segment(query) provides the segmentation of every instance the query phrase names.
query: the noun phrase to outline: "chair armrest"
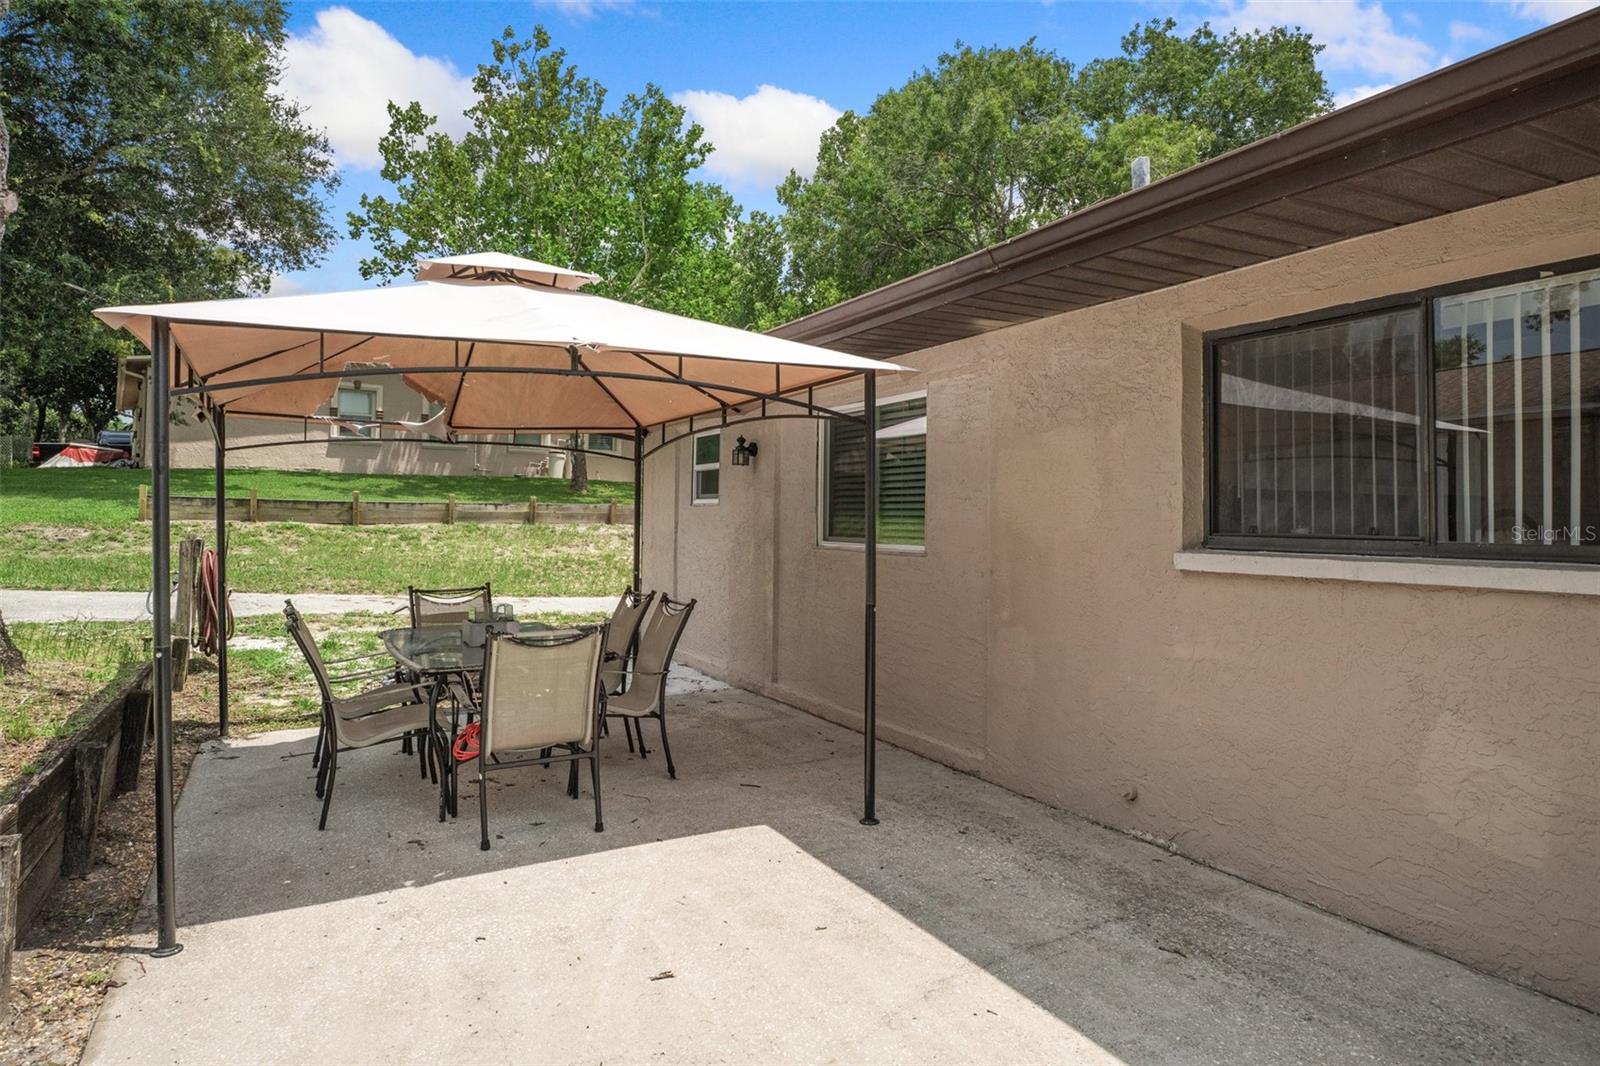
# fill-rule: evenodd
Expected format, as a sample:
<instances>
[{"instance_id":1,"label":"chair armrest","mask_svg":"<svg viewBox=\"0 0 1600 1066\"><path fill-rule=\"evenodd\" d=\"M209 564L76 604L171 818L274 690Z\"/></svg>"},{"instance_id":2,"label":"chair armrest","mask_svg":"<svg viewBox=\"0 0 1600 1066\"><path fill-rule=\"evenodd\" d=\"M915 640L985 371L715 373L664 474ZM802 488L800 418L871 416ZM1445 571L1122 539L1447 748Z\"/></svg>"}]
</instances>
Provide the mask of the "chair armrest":
<instances>
[{"instance_id":1,"label":"chair armrest","mask_svg":"<svg viewBox=\"0 0 1600 1066\"><path fill-rule=\"evenodd\" d=\"M328 660L323 660L324 664L328 666L344 664L382 657L387 658L393 658L387 652L381 651L377 651L340 659Z\"/></svg>"}]
</instances>

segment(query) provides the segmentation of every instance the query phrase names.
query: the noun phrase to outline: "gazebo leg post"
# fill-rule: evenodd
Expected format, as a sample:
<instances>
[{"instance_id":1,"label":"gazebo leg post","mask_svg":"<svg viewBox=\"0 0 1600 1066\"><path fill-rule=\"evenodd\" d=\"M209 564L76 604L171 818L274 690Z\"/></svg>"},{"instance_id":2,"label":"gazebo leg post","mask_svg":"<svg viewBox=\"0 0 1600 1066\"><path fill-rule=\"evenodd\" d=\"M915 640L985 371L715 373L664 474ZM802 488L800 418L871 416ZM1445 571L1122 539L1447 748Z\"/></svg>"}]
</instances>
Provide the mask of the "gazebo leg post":
<instances>
[{"instance_id":1,"label":"gazebo leg post","mask_svg":"<svg viewBox=\"0 0 1600 1066\"><path fill-rule=\"evenodd\" d=\"M172 637L171 633L169 396L173 358L169 323L164 319L155 319L152 330L151 388L147 403L152 486L152 581L153 663L152 678L155 743L155 847L158 913L158 943L151 955L164 958L181 950L176 933L175 866L173 847Z\"/></svg>"},{"instance_id":2,"label":"gazebo leg post","mask_svg":"<svg viewBox=\"0 0 1600 1066\"><path fill-rule=\"evenodd\" d=\"M863 376L863 395L865 420L864 523L865 598L863 644L864 654L864 814L860 821L866 827L880 824L876 815L876 594L877 572L877 477L878 473L876 371L869 370Z\"/></svg>"},{"instance_id":3,"label":"gazebo leg post","mask_svg":"<svg viewBox=\"0 0 1600 1066\"><path fill-rule=\"evenodd\" d=\"M229 704L227 579L226 574L228 528L225 509L226 445L225 411L217 407L212 414L216 445L215 460L215 551L216 558L214 594L217 649L219 736L229 736Z\"/></svg>"},{"instance_id":4,"label":"gazebo leg post","mask_svg":"<svg viewBox=\"0 0 1600 1066\"><path fill-rule=\"evenodd\" d=\"M644 439L644 432L642 428L636 428L634 436L634 487L632 559L632 588L635 593L642 595L642 497L643 491L642 466Z\"/></svg>"}]
</instances>

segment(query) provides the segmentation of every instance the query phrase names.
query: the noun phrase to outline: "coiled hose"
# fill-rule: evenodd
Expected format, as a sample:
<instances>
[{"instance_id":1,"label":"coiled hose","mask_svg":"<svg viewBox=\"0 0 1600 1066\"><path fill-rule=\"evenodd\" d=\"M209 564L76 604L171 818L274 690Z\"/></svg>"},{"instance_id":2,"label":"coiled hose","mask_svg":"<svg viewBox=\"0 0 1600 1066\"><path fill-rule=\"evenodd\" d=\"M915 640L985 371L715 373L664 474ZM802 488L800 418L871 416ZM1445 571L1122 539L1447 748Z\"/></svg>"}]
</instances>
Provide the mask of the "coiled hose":
<instances>
[{"instance_id":1,"label":"coiled hose","mask_svg":"<svg viewBox=\"0 0 1600 1066\"><path fill-rule=\"evenodd\" d=\"M203 655L216 656L218 649L218 623L219 611L216 599L217 571L217 556L214 549L204 548L201 554L196 580L196 602L199 606L199 618L198 647ZM226 606L227 638L231 640L234 634L234 618L231 606L231 590L229 590L229 602Z\"/></svg>"}]
</instances>

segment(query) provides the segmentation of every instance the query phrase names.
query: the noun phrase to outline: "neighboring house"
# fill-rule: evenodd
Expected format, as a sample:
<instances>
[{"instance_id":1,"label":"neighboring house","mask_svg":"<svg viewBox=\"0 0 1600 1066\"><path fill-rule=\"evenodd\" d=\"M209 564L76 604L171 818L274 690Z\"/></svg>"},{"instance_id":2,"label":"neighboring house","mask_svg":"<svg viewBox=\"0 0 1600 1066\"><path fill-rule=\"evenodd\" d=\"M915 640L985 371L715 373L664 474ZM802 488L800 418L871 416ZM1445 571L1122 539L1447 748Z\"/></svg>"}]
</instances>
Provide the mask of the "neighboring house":
<instances>
[{"instance_id":1,"label":"neighboring house","mask_svg":"<svg viewBox=\"0 0 1600 1066\"><path fill-rule=\"evenodd\" d=\"M322 414L348 422L302 422L237 416L228 420L229 468L264 468L386 474L544 476L562 473L569 458L562 445L570 446L573 433L506 434L490 442L453 442L426 439L423 434L365 422L378 420L422 422L440 408L393 376L377 378L353 375L341 382ZM588 475L594 480L633 481L632 439L594 434L579 434L585 448L612 455L588 455ZM214 442L209 426L191 415L171 430L173 466L211 468L214 458Z\"/></svg>"},{"instance_id":2,"label":"neighboring house","mask_svg":"<svg viewBox=\"0 0 1600 1066\"><path fill-rule=\"evenodd\" d=\"M1600 13L1580 17L973 255L784 326L779 335L902 362L921 371L880 381L885 416L910 430L881 439L886 545L878 572L878 726L886 740L1593 1010L1600 1002L1600 318ZM859 554L863 434L796 419L706 434L645 465L645 572L650 584L701 602L680 652L690 664L846 724L859 725L863 565ZM892 828L899 803L892 760L879 766L879 813ZM735 431L760 444L750 466L729 465Z\"/></svg>"}]
</instances>

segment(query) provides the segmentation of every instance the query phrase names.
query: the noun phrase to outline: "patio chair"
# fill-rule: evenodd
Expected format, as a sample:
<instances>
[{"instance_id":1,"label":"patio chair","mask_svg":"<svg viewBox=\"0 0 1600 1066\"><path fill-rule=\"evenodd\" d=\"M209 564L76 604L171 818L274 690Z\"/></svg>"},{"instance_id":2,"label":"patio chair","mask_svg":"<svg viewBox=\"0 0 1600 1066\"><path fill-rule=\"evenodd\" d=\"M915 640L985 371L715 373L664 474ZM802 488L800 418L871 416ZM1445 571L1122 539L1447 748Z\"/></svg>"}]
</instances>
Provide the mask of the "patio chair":
<instances>
[{"instance_id":1,"label":"patio chair","mask_svg":"<svg viewBox=\"0 0 1600 1066\"><path fill-rule=\"evenodd\" d=\"M626 683L626 663L641 626L656 595L654 592L643 594L631 589L621 595L609 621L606 651L601 671L601 679L607 695L616 695L621 693Z\"/></svg>"},{"instance_id":2,"label":"patio chair","mask_svg":"<svg viewBox=\"0 0 1600 1066\"><path fill-rule=\"evenodd\" d=\"M324 660L318 657L318 661L323 667L332 666L348 667L358 663L370 664L356 672L330 678L335 683L361 679L387 678L397 683L415 684L420 680L409 671L398 667L387 653L380 651L336 660ZM325 735L325 725L319 716L319 734L312 758L313 768L321 765ZM435 772L427 757L426 750L419 746L417 750L420 776L426 780ZM412 754L411 742L413 738L409 736L403 740L402 752L407 755ZM292 601L286 600L286 611L293 607Z\"/></svg>"},{"instance_id":3,"label":"patio chair","mask_svg":"<svg viewBox=\"0 0 1600 1066\"><path fill-rule=\"evenodd\" d=\"M665 721L667 705L666 686L673 655L696 601L678 602L662 593L640 640L627 687L620 695L607 698L606 716L623 718L625 729L630 728L637 739L640 757L647 757L642 728L642 719L653 718L658 721L664 753L670 778L676 778Z\"/></svg>"},{"instance_id":4,"label":"patio chair","mask_svg":"<svg viewBox=\"0 0 1600 1066\"><path fill-rule=\"evenodd\" d=\"M284 611L288 632L303 653L321 694L321 718L314 761L318 765L316 796L323 800L318 829L325 830L336 778L339 752L395 741L415 732L423 738L423 759L431 759L428 696L424 688L408 683L390 683L344 698L333 693L333 684L384 674L385 670L367 670L347 675L329 676L327 665L374 657L364 656L324 663L311 630L291 601L286 601Z\"/></svg>"},{"instance_id":5,"label":"patio chair","mask_svg":"<svg viewBox=\"0 0 1600 1066\"><path fill-rule=\"evenodd\" d=\"M448 624L466 621L475 609L483 618L492 615L493 607L490 585L486 583L480 586L444 589L420 589L409 586L408 591L412 627L427 624Z\"/></svg>"},{"instance_id":6,"label":"patio chair","mask_svg":"<svg viewBox=\"0 0 1600 1066\"><path fill-rule=\"evenodd\" d=\"M627 682L626 662L636 649L636 641L642 622L646 617L656 593L652 592L641 596L637 590L629 589L621 595L610 619L608 641L601 672L601 682L608 697L620 694ZM634 750L633 734L630 728L625 732L629 752ZM602 735L609 736L608 724L602 720Z\"/></svg>"},{"instance_id":7,"label":"patio chair","mask_svg":"<svg viewBox=\"0 0 1600 1066\"><path fill-rule=\"evenodd\" d=\"M408 600L412 626L456 624L468 620L473 612L477 612L480 619L493 615L493 605L490 583L479 586L438 589L419 589L414 586L408 587ZM473 694L474 682L472 678L464 675L461 680L469 694ZM409 754L412 737L402 742L402 751Z\"/></svg>"},{"instance_id":8,"label":"patio chair","mask_svg":"<svg viewBox=\"0 0 1600 1066\"><path fill-rule=\"evenodd\" d=\"M598 677L608 634L605 624L530 636L491 635L486 648L483 695L476 756L482 851L490 849L487 803L488 774L515 768L566 761L570 763L568 794L575 799L578 793L578 761L589 760L595 804L595 832L603 832L597 741L605 704Z\"/></svg>"}]
</instances>

